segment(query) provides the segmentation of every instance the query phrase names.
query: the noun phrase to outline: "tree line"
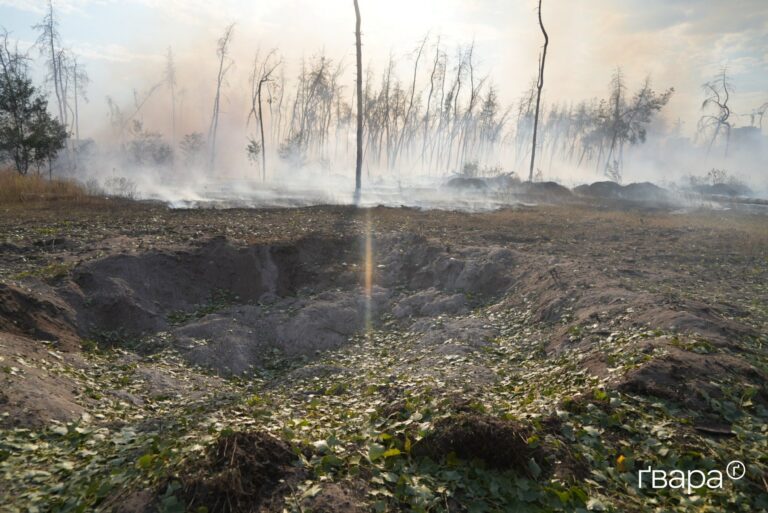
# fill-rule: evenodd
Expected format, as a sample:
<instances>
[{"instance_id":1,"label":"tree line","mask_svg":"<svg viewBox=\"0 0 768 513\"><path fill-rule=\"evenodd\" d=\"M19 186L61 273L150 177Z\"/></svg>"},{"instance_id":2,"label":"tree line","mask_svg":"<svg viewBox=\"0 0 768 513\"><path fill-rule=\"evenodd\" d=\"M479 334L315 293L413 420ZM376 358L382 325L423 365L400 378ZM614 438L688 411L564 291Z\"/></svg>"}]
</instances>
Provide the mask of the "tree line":
<instances>
[{"instance_id":1,"label":"tree line","mask_svg":"<svg viewBox=\"0 0 768 513\"><path fill-rule=\"evenodd\" d=\"M448 47L439 36L427 35L414 46L407 70L392 55L378 72L369 64L363 69L359 3L355 0L356 78L353 88L346 81L346 65L322 52L301 60L294 76L278 49L257 51L249 67L249 106L242 114L245 121L243 148L262 180L275 173L274 157L282 161L281 169L316 164L322 167L355 162L357 191L362 170L384 172L396 177L413 172L435 176L486 169L494 172L503 168L528 169L530 181L552 167L555 160L591 167L613 180L621 181L625 148L645 142L651 122L667 104L674 89L655 90L649 78L631 90L620 67L610 79L606 96L576 103L547 102L542 92L549 36L544 27L539 1L538 20L544 40L536 77L519 99L505 106L491 77L480 70L476 44ZM85 100L88 77L75 55L64 49L51 1L37 29L39 34L35 47L46 64L46 83L52 103L29 79L29 56L10 46L7 32L3 34L0 61L0 159L10 160L21 174L59 159L73 169L85 145L79 138L79 101ZM176 117L178 109L176 63L169 47L162 75L143 92L134 91L133 105L125 109L108 97L106 102L115 139L126 162L140 166L187 166L201 168L213 176L217 171L220 106L234 61L231 50L236 25L227 26L214 47L217 65L213 79L211 116L207 129L178 136ZM729 85L725 71L713 81L706 83L700 132L708 134L710 146L730 133ZM170 143L157 131L143 126L141 111L163 89L167 90L170 125ZM761 122L766 108L752 114Z\"/></svg>"},{"instance_id":2,"label":"tree line","mask_svg":"<svg viewBox=\"0 0 768 513\"><path fill-rule=\"evenodd\" d=\"M625 147L645 142L649 124L667 103L674 90L655 91L649 78L633 92L629 92L621 69L617 69L611 80L608 97L574 104L545 104L541 99L538 80L514 105L504 105L491 78L478 72L475 44L449 51L438 38L425 37L414 50L411 72L407 77L399 76L392 56L378 74L367 67L361 97L364 132L362 144L365 166L396 174L415 167L424 174L439 175L461 171L469 162L493 164L505 148L513 148L515 168L522 168L526 158L533 162L532 147L537 148L541 155L540 161L562 159L581 165L594 165L612 179L619 179ZM271 146L282 160L299 167L311 160L320 163L342 160L354 151L352 132L356 129L353 104L357 101L357 94L347 94L347 86L342 79L345 67L322 53L303 61L295 81L288 80L282 68L284 62L273 49L262 59L257 58L252 76L253 106L248 117L258 122L261 138L257 152ZM535 129L539 132L539 143L531 144Z\"/></svg>"}]
</instances>

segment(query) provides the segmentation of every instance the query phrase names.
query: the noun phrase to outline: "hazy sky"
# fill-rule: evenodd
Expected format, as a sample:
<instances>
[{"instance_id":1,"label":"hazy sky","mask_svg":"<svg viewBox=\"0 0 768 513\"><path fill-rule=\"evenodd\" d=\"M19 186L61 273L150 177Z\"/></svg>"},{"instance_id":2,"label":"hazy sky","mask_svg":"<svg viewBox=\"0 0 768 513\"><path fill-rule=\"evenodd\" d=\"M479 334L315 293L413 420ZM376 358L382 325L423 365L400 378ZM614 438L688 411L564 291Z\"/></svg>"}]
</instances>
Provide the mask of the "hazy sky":
<instances>
[{"instance_id":1,"label":"hazy sky","mask_svg":"<svg viewBox=\"0 0 768 513\"><path fill-rule=\"evenodd\" d=\"M65 45L83 58L91 77L88 112L104 121L107 93L127 101L133 88L141 89L161 79L164 53L171 45L179 61L181 81L186 93L185 115L202 123L210 109L216 60L215 42L226 23L237 22L233 51L237 64L230 79L229 97L241 95L255 49L278 47L290 64L324 49L329 56L344 60L352 77L354 58L354 14L352 0L218 0L60 0L53 3L60 15L60 29ZM768 0L544 0L544 19L551 37L545 88L546 101L572 101L605 95L612 70L621 65L631 87L650 74L657 88L675 87L677 91L666 111L667 120L682 119L687 133L695 127L702 98L701 85L727 64L735 90L733 106L736 113L745 114L768 100ZM428 31L448 45L476 41L481 74L488 74L507 102L518 99L535 74L541 38L536 22L534 0L361 0L365 59L379 72L390 52L405 67L411 62L413 50ZM24 44L36 39L31 26L40 20L46 2L33 0L0 0L0 23ZM749 117L737 118L737 125L749 124ZM290 79L295 72L290 67L287 74Z\"/></svg>"}]
</instances>

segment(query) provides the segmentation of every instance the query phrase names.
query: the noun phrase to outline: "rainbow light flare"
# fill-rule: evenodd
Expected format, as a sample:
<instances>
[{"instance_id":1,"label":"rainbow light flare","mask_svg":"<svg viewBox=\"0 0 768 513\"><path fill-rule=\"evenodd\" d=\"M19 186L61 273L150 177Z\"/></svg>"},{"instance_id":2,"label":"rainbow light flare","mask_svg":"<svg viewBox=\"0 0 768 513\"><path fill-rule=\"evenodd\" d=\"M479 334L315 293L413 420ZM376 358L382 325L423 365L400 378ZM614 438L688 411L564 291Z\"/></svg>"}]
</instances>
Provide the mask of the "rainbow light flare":
<instances>
[{"instance_id":1,"label":"rainbow light flare","mask_svg":"<svg viewBox=\"0 0 768 513\"><path fill-rule=\"evenodd\" d=\"M366 212L364 228L365 236L364 265L364 283L365 305L365 327L366 333L370 332L372 325L372 298L373 276L373 234L371 216L371 212L369 208Z\"/></svg>"}]
</instances>

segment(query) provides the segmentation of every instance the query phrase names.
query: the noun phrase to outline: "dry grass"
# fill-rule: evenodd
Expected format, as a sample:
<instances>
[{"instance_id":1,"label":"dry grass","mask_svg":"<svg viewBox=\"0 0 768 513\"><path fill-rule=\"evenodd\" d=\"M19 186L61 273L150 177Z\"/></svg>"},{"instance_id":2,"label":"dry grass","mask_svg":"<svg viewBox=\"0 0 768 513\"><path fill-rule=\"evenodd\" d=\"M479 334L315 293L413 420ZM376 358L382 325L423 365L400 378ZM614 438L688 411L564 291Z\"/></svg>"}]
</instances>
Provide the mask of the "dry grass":
<instances>
[{"instance_id":1,"label":"dry grass","mask_svg":"<svg viewBox=\"0 0 768 513\"><path fill-rule=\"evenodd\" d=\"M11 169L0 170L0 204L9 204L48 201L67 201L82 202L90 198L83 186L73 181L55 178L50 181L43 176L33 175L23 176Z\"/></svg>"}]
</instances>

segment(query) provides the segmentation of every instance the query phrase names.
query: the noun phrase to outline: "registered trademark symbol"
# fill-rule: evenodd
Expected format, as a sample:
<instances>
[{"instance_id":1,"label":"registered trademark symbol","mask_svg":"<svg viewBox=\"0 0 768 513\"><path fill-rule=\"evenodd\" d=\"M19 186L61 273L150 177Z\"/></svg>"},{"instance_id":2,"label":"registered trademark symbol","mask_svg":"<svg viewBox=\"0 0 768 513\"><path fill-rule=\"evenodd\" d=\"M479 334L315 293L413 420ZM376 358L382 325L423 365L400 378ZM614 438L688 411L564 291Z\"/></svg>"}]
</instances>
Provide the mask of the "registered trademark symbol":
<instances>
[{"instance_id":1,"label":"registered trademark symbol","mask_svg":"<svg viewBox=\"0 0 768 513\"><path fill-rule=\"evenodd\" d=\"M729 478L733 480L739 480L745 476L746 470L744 463L738 460L735 460L730 462L727 466L726 471Z\"/></svg>"}]
</instances>

